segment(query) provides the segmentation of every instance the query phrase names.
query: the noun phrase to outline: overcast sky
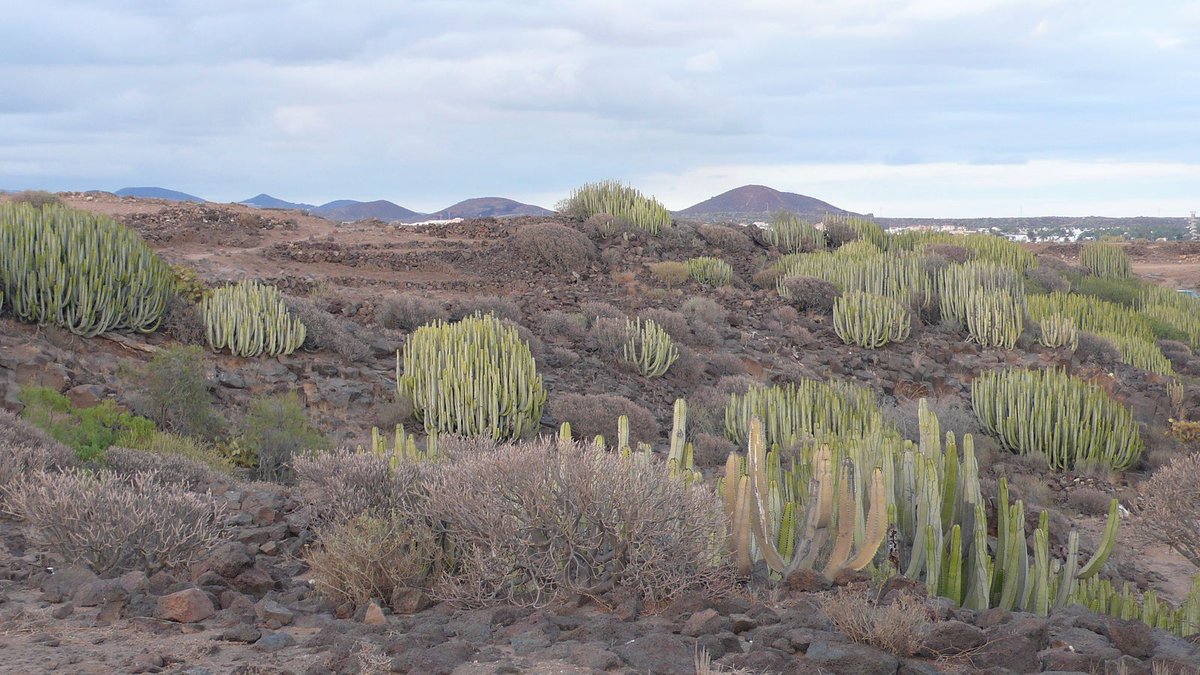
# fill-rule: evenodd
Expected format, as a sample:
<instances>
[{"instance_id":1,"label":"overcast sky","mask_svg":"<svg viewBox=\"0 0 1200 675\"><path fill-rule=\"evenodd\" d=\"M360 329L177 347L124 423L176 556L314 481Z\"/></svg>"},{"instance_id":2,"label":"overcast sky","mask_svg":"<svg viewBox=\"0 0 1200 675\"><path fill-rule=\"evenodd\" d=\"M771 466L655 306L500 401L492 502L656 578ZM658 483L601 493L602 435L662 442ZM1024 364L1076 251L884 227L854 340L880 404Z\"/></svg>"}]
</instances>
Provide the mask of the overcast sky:
<instances>
[{"instance_id":1,"label":"overcast sky","mask_svg":"<svg viewBox=\"0 0 1200 675\"><path fill-rule=\"evenodd\" d=\"M886 216L1181 215L1200 208L1200 0L893 0L630 0L473 0L300 2L268 0L20 0L6 5L0 25L0 188L104 189L156 184L219 201L238 201L262 192L293 201L388 199L415 210L433 211L470 196L506 196L550 207L580 183L607 178L624 179L677 210L741 184L756 183L814 196L850 210Z\"/></svg>"}]
</instances>

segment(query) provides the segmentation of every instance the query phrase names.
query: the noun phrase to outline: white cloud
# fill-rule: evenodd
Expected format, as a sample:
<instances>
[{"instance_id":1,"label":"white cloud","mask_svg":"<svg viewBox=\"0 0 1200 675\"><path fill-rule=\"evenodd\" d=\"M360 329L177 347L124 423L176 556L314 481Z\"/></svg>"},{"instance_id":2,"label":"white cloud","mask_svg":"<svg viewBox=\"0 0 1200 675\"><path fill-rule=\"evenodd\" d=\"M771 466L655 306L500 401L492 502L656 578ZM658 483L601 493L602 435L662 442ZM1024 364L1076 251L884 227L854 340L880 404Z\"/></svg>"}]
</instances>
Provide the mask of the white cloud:
<instances>
[{"instance_id":1,"label":"white cloud","mask_svg":"<svg viewBox=\"0 0 1200 675\"><path fill-rule=\"evenodd\" d=\"M696 73L709 73L718 70L720 66L720 57L716 51L710 50L690 57L686 63L686 71Z\"/></svg>"}]
</instances>

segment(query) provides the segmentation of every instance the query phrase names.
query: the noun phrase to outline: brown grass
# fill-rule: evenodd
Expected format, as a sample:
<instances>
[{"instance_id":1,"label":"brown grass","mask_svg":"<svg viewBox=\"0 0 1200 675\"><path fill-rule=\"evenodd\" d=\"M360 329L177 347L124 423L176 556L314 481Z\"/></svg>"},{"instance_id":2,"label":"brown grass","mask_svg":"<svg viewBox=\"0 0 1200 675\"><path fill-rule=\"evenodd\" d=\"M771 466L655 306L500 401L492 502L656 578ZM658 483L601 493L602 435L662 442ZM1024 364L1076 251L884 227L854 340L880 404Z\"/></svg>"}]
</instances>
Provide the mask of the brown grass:
<instances>
[{"instance_id":1,"label":"brown grass","mask_svg":"<svg viewBox=\"0 0 1200 675\"><path fill-rule=\"evenodd\" d=\"M822 610L832 623L851 640L887 651L898 656L908 657L916 653L923 633L929 622L924 600L908 594L900 594L895 601L886 606L876 605L866 589L844 587L822 597L820 605Z\"/></svg>"}]
</instances>

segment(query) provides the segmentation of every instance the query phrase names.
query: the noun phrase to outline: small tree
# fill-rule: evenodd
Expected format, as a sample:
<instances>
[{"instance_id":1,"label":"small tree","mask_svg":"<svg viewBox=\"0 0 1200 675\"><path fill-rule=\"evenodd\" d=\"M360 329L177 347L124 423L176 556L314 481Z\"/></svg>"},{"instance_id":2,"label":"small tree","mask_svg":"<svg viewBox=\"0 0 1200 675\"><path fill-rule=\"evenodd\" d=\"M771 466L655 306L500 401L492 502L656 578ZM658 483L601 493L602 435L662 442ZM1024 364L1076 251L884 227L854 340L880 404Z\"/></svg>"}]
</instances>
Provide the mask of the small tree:
<instances>
[{"instance_id":1,"label":"small tree","mask_svg":"<svg viewBox=\"0 0 1200 675\"><path fill-rule=\"evenodd\" d=\"M294 393L255 400L244 422L244 431L240 442L257 456L257 477L262 480L279 480L291 474L291 459L298 455L319 451L328 447L328 441L312 424Z\"/></svg>"},{"instance_id":2,"label":"small tree","mask_svg":"<svg viewBox=\"0 0 1200 675\"><path fill-rule=\"evenodd\" d=\"M1157 472L1142 486L1146 501L1140 514L1142 523L1151 537L1171 547L1196 565L1200 567L1200 482L1196 478L1200 473L1200 454L1174 458Z\"/></svg>"},{"instance_id":3,"label":"small tree","mask_svg":"<svg viewBox=\"0 0 1200 675\"><path fill-rule=\"evenodd\" d=\"M151 362L139 372L142 412L162 428L182 435L212 438L221 432L223 421L213 413L211 396L208 390L202 349L197 346L176 346L160 350Z\"/></svg>"}]
</instances>

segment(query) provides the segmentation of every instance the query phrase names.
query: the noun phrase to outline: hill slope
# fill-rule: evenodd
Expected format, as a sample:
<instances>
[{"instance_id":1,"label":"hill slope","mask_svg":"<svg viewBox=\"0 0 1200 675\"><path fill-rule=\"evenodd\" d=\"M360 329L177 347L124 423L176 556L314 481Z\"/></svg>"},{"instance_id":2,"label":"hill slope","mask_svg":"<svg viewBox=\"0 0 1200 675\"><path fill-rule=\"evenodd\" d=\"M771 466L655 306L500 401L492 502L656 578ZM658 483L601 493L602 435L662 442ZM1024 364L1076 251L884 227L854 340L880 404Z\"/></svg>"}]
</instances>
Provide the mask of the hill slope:
<instances>
[{"instance_id":1,"label":"hill slope","mask_svg":"<svg viewBox=\"0 0 1200 675\"><path fill-rule=\"evenodd\" d=\"M296 203L276 198L264 193L262 193L254 197L244 200L238 203L261 208L310 210L316 208L314 205L303 203Z\"/></svg>"},{"instance_id":2,"label":"hill slope","mask_svg":"<svg viewBox=\"0 0 1200 675\"><path fill-rule=\"evenodd\" d=\"M415 222L425 219L425 215L405 208L386 200L379 200L368 202L363 202L352 200L337 200L311 209L311 213L333 221L344 222L353 222L361 220L376 219L387 221Z\"/></svg>"},{"instance_id":3,"label":"hill slope","mask_svg":"<svg viewBox=\"0 0 1200 675\"><path fill-rule=\"evenodd\" d=\"M203 203L208 202L205 199L179 191L158 187L126 187L114 192L117 196L128 197L148 198Z\"/></svg>"},{"instance_id":4,"label":"hill slope","mask_svg":"<svg viewBox=\"0 0 1200 675\"><path fill-rule=\"evenodd\" d=\"M780 210L787 210L802 216L815 217L828 213L846 213L846 211L821 200L801 194L779 191L769 187L760 185L746 185L726 192L675 213L680 216L694 218L727 218L737 220L763 219Z\"/></svg>"},{"instance_id":5,"label":"hill slope","mask_svg":"<svg viewBox=\"0 0 1200 675\"><path fill-rule=\"evenodd\" d=\"M525 204L508 198L496 197L484 197L464 200L429 216L434 219L528 216L548 216L553 215L553 211L535 205Z\"/></svg>"}]
</instances>

